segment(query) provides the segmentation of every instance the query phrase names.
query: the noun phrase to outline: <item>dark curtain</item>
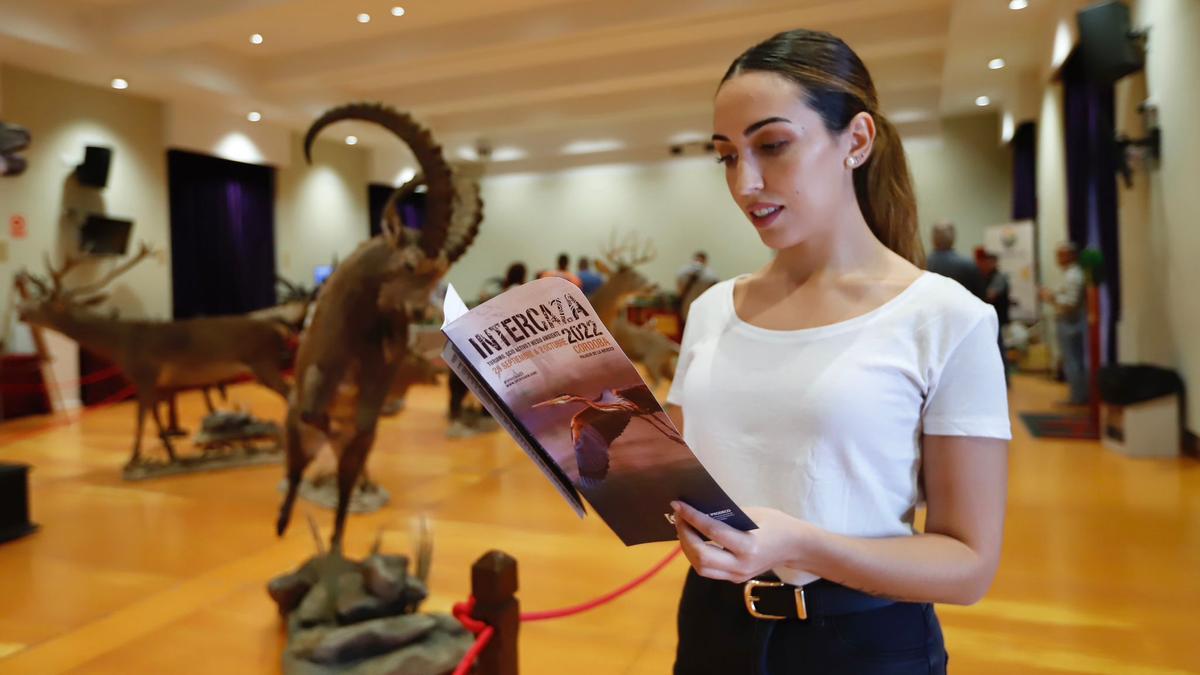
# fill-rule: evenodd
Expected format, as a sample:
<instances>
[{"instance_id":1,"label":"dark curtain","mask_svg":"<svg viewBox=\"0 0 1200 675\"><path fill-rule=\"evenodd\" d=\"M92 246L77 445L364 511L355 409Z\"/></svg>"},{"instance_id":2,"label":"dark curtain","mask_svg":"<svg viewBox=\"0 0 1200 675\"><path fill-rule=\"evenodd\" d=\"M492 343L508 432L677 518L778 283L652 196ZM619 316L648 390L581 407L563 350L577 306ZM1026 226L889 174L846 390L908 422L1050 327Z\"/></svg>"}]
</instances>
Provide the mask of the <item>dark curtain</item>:
<instances>
[{"instance_id":1,"label":"dark curtain","mask_svg":"<svg viewBox=\"0 0 1200 675\"><path fill-rule=\"evenodd\" d=\"M373 237L381 234L381 229L380 225L384 207L394 188L388 185L373 183L368 185L369 221L369 236Z\"/></svg>"},{"instance_id":2,"label":"dark curtain","mask_svg":"<svg viewBox=\"0 0 1200 675\"><path fill-rule=\"evenodd\" d=\"M370 225L370 236L374 237L381 233L381 221L386 203L395 188L387 185L374 183L368 185L368 194ZM418 229L423 225L426 199L426 193L419 191L411 194L399 204L398 208L402 222L409 228Z\"/></svg>"},{"instance_id":3,"label":"dark curtain","mask_svg":"<svg viewBox=\"0 0 1200 675\"><path fill-rule=\"evenodd\" d=\"M275 256L274 231L275 169L171 149L168 153L168 163L174 314L177 319L243 313L275 304Z\"/></svg>"},{"instance_id":4,"label":"dark curtain","mask_svg":"<svg viewBox=\"0 0 1200 675\"><path fill-rule=\"evenodd\" d=\"M1025 122L1017 127L1011 142L1013 157L1013 188L1012 221L1037 220L1036 126L1034 122Z\"/></svg>"},{"instance_id":5,"label":"dark curtain","mask_svg":"<svg viewBox=\"0 0 1200 675\"><path fill-rule=\"evenodd\" d=\"M1067 195L1068 227L1070 240L1081 248L1087 247L1099 250L1103 257L1100 289L1101 363L1111 363L1117 360L1116 325L1120 318L1120 286L1117 201L1114 108L1114 87L1112 83L1089 82L1077 51L1065 63L1062 70L1067 177Z\"/></svg>"}]
</instances>

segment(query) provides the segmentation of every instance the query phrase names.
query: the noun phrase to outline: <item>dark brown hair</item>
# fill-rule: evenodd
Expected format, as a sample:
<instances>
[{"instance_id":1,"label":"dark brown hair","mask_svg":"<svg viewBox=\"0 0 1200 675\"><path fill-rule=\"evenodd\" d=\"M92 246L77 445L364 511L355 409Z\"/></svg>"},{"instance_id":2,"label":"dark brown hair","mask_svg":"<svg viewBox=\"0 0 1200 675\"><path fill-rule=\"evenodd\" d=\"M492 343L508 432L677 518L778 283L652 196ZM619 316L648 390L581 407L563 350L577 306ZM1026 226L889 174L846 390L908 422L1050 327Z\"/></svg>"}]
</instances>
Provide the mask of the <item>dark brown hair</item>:
<instances>
[{"instance_id":1,"label":"dark brown hair","mask_svg":"<svg viewBox=\"0 0 1200 675\"><path fill-rule=\"evenodd\" d=\"M924 265L924 253L919 235L916 204L910 173L898 132L878 110L878 98L869 72L854 51L840 39L828 33L799 29L778 34L752 47L735 59L722 79L722 83L743 72L758 71L775 73L795 82L804 90L807 104L820 115L827 130L834 134L843 133L857 113L866 112L875 120L876 134L873 149L866 161L854 170L854 185L858 204L868 225L877 238L891 250L919 266Z\"/></svg>"}]
</instances>

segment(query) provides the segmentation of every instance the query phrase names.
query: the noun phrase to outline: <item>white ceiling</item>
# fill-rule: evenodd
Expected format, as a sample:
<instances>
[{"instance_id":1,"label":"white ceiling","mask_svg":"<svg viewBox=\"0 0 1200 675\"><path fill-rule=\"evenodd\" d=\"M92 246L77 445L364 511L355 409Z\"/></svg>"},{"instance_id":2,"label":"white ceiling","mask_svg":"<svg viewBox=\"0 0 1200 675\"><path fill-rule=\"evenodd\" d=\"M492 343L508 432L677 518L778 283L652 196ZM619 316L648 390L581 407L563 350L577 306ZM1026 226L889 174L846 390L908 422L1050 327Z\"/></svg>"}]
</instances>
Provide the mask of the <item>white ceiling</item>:
<instances>
[{"instance_id":1,"label":"white ceiling","mask_svg":"<svg viewBox=\"0 0 1200 675\"><path fill-rule=\"evenodd\" d=\"M1032 47L1046 34L1052 0L1030 0L1030 8L1013 12L1000 0L397 0L0 0L0 60L103 87L118 76L130 81L130 91L185 105L214 106L243 117L250 110L262 111L264 122L302 129L327 107L355 100L380 100L415 114L451 149L487 140L499 165L505 147L527 155L511 167L542 168L606 161L666 158L668 145L682 134L709 134L711 96L728 63L746 47L781 30L801 26L835 32L859 52L875 77L884 110L909 135L936 132L941 117L975 111L975 96L988 94L998 109L1012 94L1017 73L1037 68L1045 56ZM579 141L606 141L612 149L564 156L563 147ZM1007 69L989 72L986 62L997 55L1008 60ZM365 143L387 143L381 133L358 131ZM251 45L252 32L265 36L262 45ZM360 11L371 15L369 24L355 20ZM405 7L402 18L390 14L393 6Z\"/></svg>"}]
</instances>

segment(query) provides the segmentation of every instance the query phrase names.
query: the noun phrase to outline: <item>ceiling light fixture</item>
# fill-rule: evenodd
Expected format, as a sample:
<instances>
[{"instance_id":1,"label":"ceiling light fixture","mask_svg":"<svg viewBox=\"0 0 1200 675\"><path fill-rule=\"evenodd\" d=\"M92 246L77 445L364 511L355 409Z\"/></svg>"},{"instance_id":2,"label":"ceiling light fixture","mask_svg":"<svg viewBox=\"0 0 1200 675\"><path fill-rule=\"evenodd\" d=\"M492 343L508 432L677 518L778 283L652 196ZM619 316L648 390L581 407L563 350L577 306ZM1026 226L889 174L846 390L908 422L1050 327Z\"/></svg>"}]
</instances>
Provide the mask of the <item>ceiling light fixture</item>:
<instances>
[{"instance_id":1,"label":"ceiling light fixture","mask_svg":"<svg viewBox=\"0 0 1200 675\"><path fill-rule=\"evenodd\" d=\"M980 96L975 99L975 104L979 107L985 107L991 104L991 99L987 96Z\"/></svg>"},{"instance_id":2,"label":"ceiling light fixture","mask_svg":"<svg viewBox=\"0 0 1200 675\"><path fill-rule=\"evenodd\" d=\"M352 146L358 144L358 138L352 135L348 135L345 140L346 144Z\"/></svg>"},{"instance_id":3,"label":"ceiling light fixture","mask_svg":"<svg viewBox=\"0 0 1200 675\"><path fill-rule=\"evenodd\" d=\"M596 140L580 140L569 143L561 149L562 154L572 155L581 154L589 154L619 150L625 147L625 143L617 139L600 139Z\"/></svg>"},{"instance_id":4,"label":"ceiling light fixture","mask_svg":"<svg viewBox=\"0 0 1200 675\"><path fill-rule=\"evenodd\" d=\"M1004 68L1006 64L1005 60L1001 58L993 58L988 63L988 68L991 70L998 70Z\"/></svg>"},{"instance_id":5,"label":"ceiling light fixture","mask_svg":"<svg viewBox=\"0 0 1200 675\"><path fill-rule=\"evenodd\" d=\"M114 78L111 82L112 88L119 90L123 90L128 88L128 83L125 79L119 78Z\"/></svg>"},{"instance_id":6,"label":"ceiling light fixture","mask_svg":"<svg viewBox=\"0 0 1200 675\"><path fill-rule=\"evenodd\" d=\"M1028 7L1028 0L1011 0L1008 4L1009 9L1015 11L1024 9Z\"/></svg>"},{"instance_id":7,"label":"ceiling light fixture","mask_svg":"<svg viewBox=\"0 0 1200 675\"><path fill-rule=\"evenodd\" d=\"M400 17L405 15L405 9L400 6L394 6L391 10L391 14L395 17Z\"/></svg>"},{"instance_id":8,"label":"ceiling light fixture","mask_svg":"<svg viewBox=\"0 0 1200 675\"><path fill-rule=\"evenodd\" d=\"M260 113L256 111L251 111L247 116L248 121L253 122L259 122L262 117Z\"/></svg>"},{"instance_id":9,"label":"ceiling light fixture","mask_svg":"<svg viewBox=\"0 0 1200 675\"><path fill-rule=\"evenodd\" d=\"M249 39L250 43L256 45L260 45L263 43L264 39L262 35L257 33L251 35Z\"/></svg>"},{"instance_id":10,"label":"ceiling light fixture","mask_svg":"<svg viewBox=\"0 0 1200 675\"><path fill-rule=\"evenodd\" d=\"M369 23L371 19L370 15L366 13L361 13L357 15L357 21L362 24Z\"/></svg>"}]
</instances>

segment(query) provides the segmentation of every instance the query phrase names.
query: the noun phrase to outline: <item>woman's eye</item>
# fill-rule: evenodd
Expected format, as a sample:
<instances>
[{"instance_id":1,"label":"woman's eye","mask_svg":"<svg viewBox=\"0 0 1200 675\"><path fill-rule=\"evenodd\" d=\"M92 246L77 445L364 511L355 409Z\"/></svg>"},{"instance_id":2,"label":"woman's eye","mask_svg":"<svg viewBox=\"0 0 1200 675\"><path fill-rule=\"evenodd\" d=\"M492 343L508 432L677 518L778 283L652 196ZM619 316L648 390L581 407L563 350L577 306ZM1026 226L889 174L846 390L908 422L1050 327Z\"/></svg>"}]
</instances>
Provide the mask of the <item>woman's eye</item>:
<instances>
[{"instance_id":1,"label":"woman's eye","mask_svg":"<svg viewBox=\"0 0 1200 675\"><path fill-rule=\"evenodd\" d=\"M776 142L760 144L759 149L769 154L775 154L782 150L788 143L787 141L778 141Z\"/></svg>"},{"instance_id":2,"label":"woman's eye","mask_svg":"<svg viewBox=\"0 0 1200 675\"><path fill-rule=\"evenodd\" d=\"M731 153L730 154L720 155L716 158L716 162L723 165L727 166L731 166L736 159L736 155Z\"/></svg>"}]
</instances>

